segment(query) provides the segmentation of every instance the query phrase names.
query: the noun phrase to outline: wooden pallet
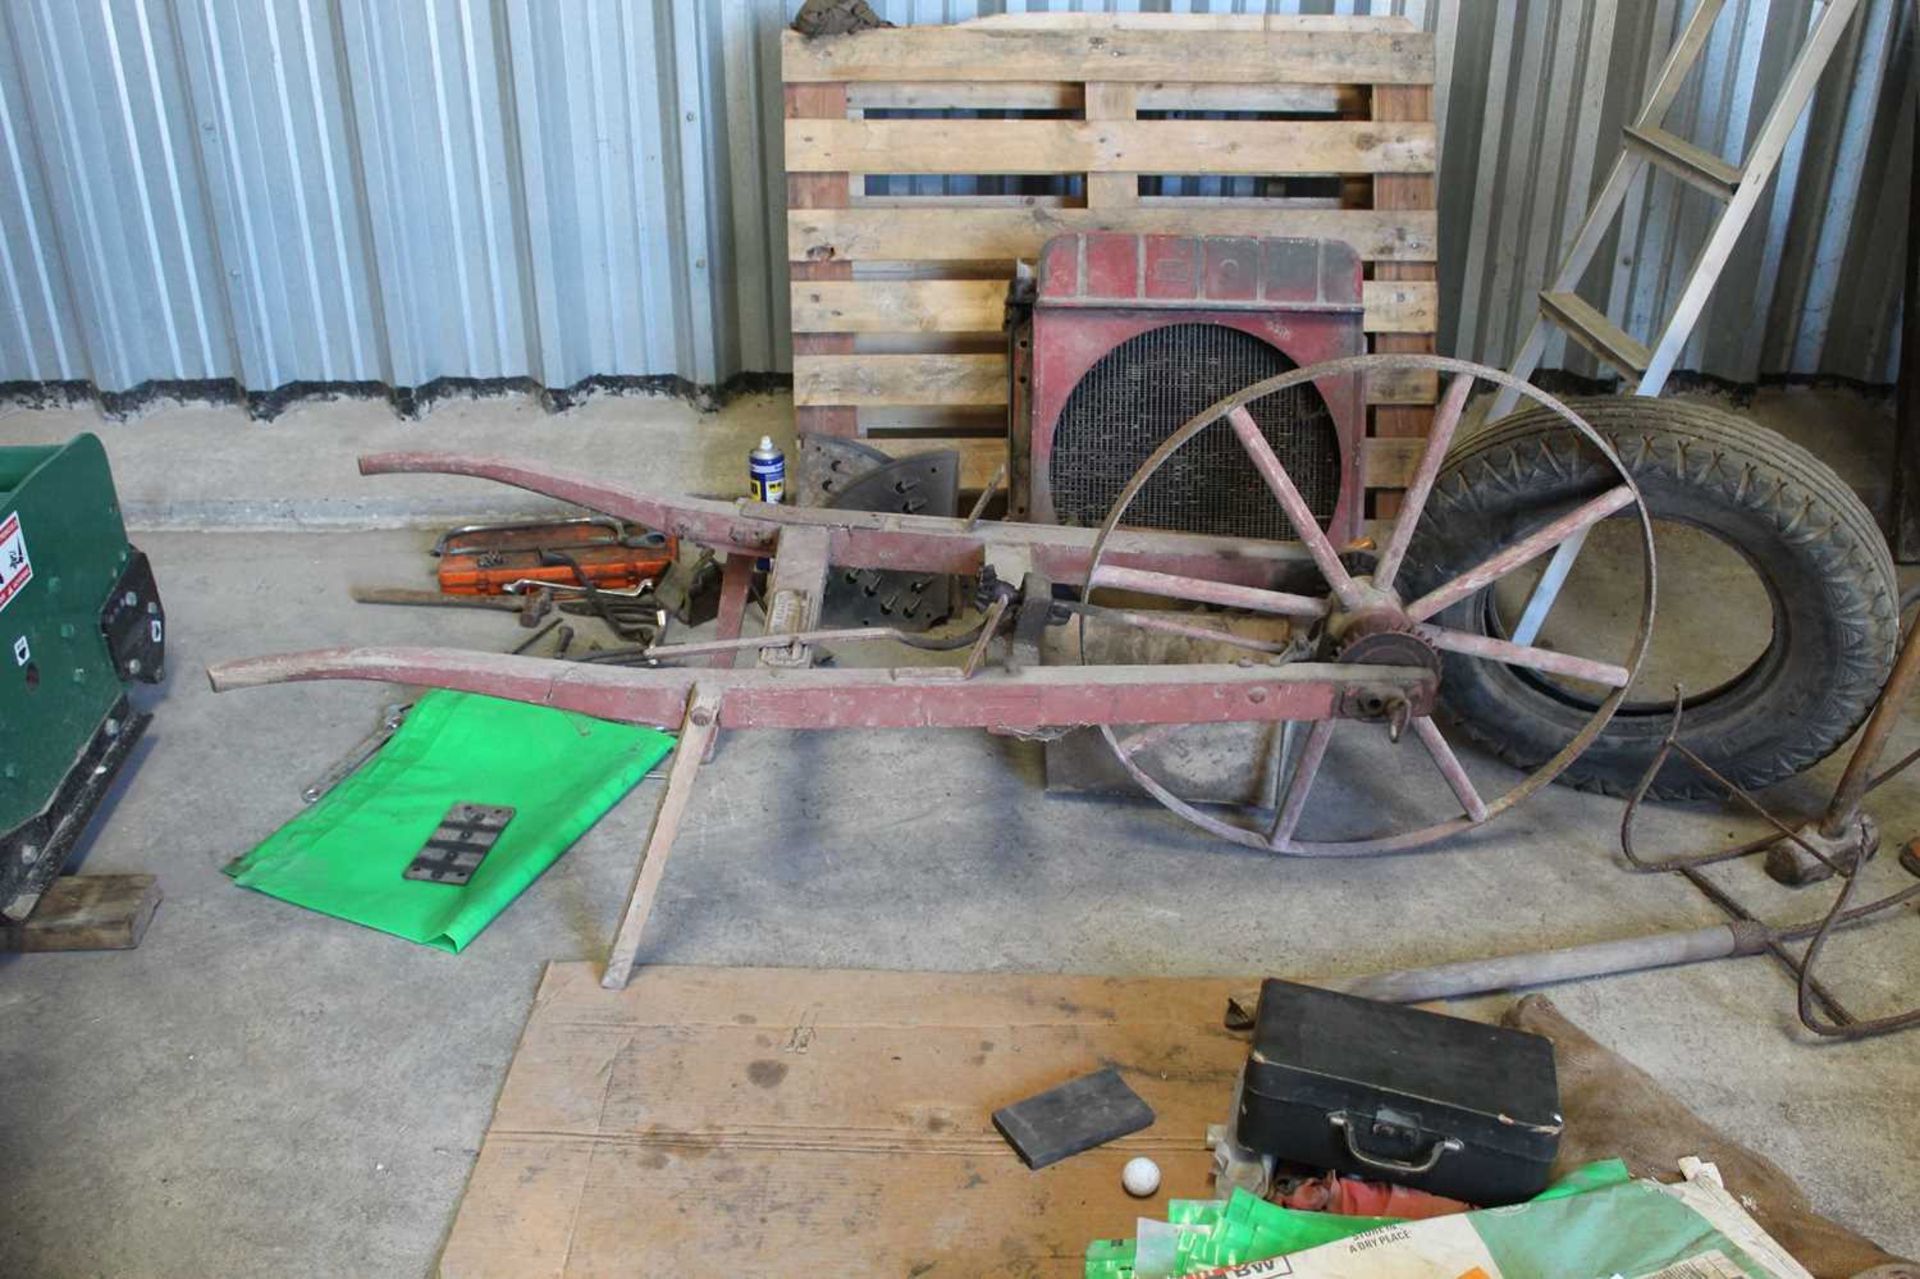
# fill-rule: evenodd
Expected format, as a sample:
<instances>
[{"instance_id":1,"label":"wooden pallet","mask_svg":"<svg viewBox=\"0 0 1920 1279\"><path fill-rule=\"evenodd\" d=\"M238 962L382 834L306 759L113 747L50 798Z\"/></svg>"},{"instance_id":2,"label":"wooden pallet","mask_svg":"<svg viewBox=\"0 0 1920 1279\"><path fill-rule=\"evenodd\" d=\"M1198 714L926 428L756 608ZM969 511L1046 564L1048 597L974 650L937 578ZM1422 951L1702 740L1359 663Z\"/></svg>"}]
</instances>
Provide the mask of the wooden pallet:
<instances>
[{"instance_id":1,"label":"wooden pallet","mask_svg":"<svg viewBox=\"0 0 1920 1279\"><path fill-rule=\"evenodd\" d=\"M895 454L937 445L961 449L964 489L982 486L1005 458L1009 375L1002 328L1005 294L1016 260L1032 261L1050 236L1078 230L1339 238L1351 242L1367 264L1365 324L1374 351L1433 351L1437 319L1433 41L1401 18L1007 15L952 25L892 28L811 41L789 31L783 43L795 393L799 430L860 437ZM1424 375L1369 386L1369 436L1361 464L1374 515L1392 515L1430 419L1438 382ZM869 194L871 175L974 178L964 186L999 191L1017 185L1004 175L1042 175L1060 194ZM1264 193L1185 194L1229 178ZM1198 112L1263 112L1259 118L1193 119Z\"/></svg>"}]
</instances>

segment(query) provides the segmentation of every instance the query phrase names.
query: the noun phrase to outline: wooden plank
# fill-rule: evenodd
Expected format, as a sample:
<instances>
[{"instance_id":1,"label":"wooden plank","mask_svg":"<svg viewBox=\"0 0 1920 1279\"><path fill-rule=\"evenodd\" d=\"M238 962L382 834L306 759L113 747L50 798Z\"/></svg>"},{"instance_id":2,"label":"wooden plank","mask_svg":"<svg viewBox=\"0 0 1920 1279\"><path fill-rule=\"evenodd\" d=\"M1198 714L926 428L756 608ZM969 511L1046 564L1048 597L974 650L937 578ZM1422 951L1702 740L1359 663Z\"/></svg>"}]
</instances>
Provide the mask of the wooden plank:
<instances>
[{"instance_id":1,"label":"wooden plank","mask_svg":"<svg viewBox=\"0 0 1920 1279\"><path fill-rule=\"evenodd\" d=\"M1006 404L1009 390L1005 354L917 355L795 356L794 395L796 406L874 406L907 405L994 406Z\"/></svg>"},{"instance_id":2,"label":"wooden plank","mask_svg":"<svg viewBox=\"0 0 1920 1279\"><path fill-rule=\"evenodd\" d=\"M1365 330L1378 333L1434 333L1438 328L1438 283L1385 280L1364 282Z\"/></svg>"},{"instance_id":3,"label":"wooden plank","mask_svg":"<svg viewBox=\"0 0 1920 1279\"><path fill-rule=\"evenodd\" d=\"M796 282L791 287L792 327L796 333L827 332L873 333L997 333L1003 329L1009 282L1005 279L992 280Z\"/></svg>"},{"instance_id":4,"label":"wooden plank","mask_svg":"<svg viewBox=\"0 0 1920 1279\"><path fill-rule=\"evenodd\" d=\"M1176 25L1029 28L970 22L952 26L929 25L870 30L847 36L808 39L790 31L782 34L782 79L788 82L885 81L1111 81L1152 82L1201 78L1211 82L1274 83L1431 84L1435 73L1434 38L1411 30L1357 30L1349 26L1261 26L1207 31Z\"/></svg>"},{"instance_id":5,"label":"wooden plank","mask_svg":"<svg viewBox=\"0 0 1920 1279\"><path fill-rule=\"evenodd\" d=\"M1223 31L1417 31L1417 25L1406 17L1385 16L1285 15L1280 14L1094 13L1032 12L991 15L971 20L967 25L1009 28L1108 29L1157 30L1166 28Z\"/></svg>"},{"instance_id":6,"label":"wooden plank","mask_svg":"<svg viewBox=\"0 0 1920 1279\"><path fill-rule=\"evenodd\" d=\"M1210 84L1186 80L1136 84L1138 108L1143 111L1223 111L1365 116L1369 100L1365 86L1353 84ZM1082 110L1085 102L1084 86L1076 82L902 82L860 82L846 86L848 104L851 109L982 110Z\"/></svg>"},{"instance_id":7,"label":"wooden plank","mask_svg":"<svg viewBox=\"0 0 1920 1279\"><path fill-rule=\"evenodd\" d=\"M1024 208L1018 209L904 209L794 210L789 213L789 258L796 263L854 260L963 260L1035 258L1048 238L1069 232L1090 231L1200 235L1287 236L1346 240L1369 261L1432 262L1437 250L1437 218L1432 210L1303 209L1259 210L1155 207L1121 210Z\"/></svg>"},{"instance_id":8,"label":"wooden plank","mask_svg":"<svg viewBox=\"0 0 1920 1279\"><path fill-rule=\"evenodd\" d=\"M786 180L789 209L844 209L850 201L852 177L846 173L789 172ZM839 84L784 85L783 108L786 118L844 117L848 109L846 87ZM797 408L796 424L799 431L848 437L858 434L857 418L851 410L840 408ZM794 356L853 353L854 335L846 332L795 332L792 337ZM789 268L793 282L847 280L853 275L850 262L822 260L794 262Z\"/></svg>"},{"instance_id":9,"label":"wooden plank","mask_svg":"<svg viewBox=\"0 0 1920 1279\"><path fill-rule=\"evenodd\" d=\"M1394 212L1435 208L1435 179L1430 175L1377 176L1374 183L1375 208ZM1432 120L1432 88L1379 86L1374 90L1372 114L1378 121ZM1372 409L1371 434L1387 438L1424 438L1432 426L1432 409L1387 403ZM1373 271L1375 281L1394 283L1434 283L1438 274L1432 262L1377 262ZM1432 333L1378 333L1371 339L1375 352L1433 353L1437 347ZM1373 516L1390 519L1399 511L1399 494L1381 493L1375 495ZM1437 400L1437 375L1433 377L1432 395L1427 404Z\"/></svg>"},{"instance_id":10,"label":"wooden plank","mask_svg":"<svg viewBox=\"0 0 1920 1279\"><path fill-rule=\"evenodd\" d=\"M787 165L793 170L925 174L1195 173L1264 175L1362 173L1431 173L1438 153L1435 126L1426 122L1137 120L788 119L785 134Z\"/></svg>"},{"instance_id":11,"label":"wooden plank","mask_svg":"<svg viewBox=\"0 0 1920 1279\"><path fill-rule=\"evenodd\" d=\"M869 434L863 442L896 458L933 450L952 449L960 455L960 489L966 492L978 492L990 482L1000 467L1007 463L1009 442L1005 437L965 437L891 436Z\"/></svg>"},{"instance_id":12,"label":"wooden plank","mask_svg":"<svg viewBox=\"0 0 1920 1279\"><path fill-rule=\"evenodd\" d=\"M1167 1198L1211 1194L1207 1125L1219 1121L1247 1052L1245 1040L1218 1029L1227 994L1245 980L643 967L623 993L599 990L589 965L556 963L546 969L437 1269L447 1279L502 1275L980 1275L1079 1276L1090 1240L1132 1234L1136 1217L1164 1206L1128 1197L1119 1173L1127 1159L1145 1154L1160 1164ZM1059 1084L1110 1060L1155 1111L1156 1125L1034 1174L1013 1156L991 1124L993 1109Z\"/></svg>"},{"instance_id":13,"label":"wooden plank","mask_svg":"<svg viewBox=\"0 0 1920 1279\"><path fill-rule=\"evenodd\" d=\"M28 919L18 924L0 923L0 952L19 953L131 949L138 946L162 897L153 874L111 875L58 876L45 890Z\"/></svg>"},{"instance_id":14,"label":"wooden plank","mask_svg":"<svg viewBox=\"0 0 1920 1279\"><path fill-rule=\"evenodd\" d=\"M792 327L796 333L833 332L868 333L996 333L1002 331L1008 283L1005 279L979 280L914 280L796 281L791 288ZM1368 332L1431 333L1437 326L1437 284L1367 281L1364 287L1364 325Z\"/></svg>"}]
</instances>

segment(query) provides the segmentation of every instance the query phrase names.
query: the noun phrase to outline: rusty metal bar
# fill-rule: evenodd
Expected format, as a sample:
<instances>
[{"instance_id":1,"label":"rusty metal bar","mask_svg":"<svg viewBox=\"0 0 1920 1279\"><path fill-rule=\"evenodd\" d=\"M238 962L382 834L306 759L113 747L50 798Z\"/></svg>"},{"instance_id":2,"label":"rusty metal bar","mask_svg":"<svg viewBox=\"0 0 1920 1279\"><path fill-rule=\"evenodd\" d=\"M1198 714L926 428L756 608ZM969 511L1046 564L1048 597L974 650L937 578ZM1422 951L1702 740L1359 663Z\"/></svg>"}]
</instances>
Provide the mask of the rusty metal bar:
<instances>
[{"instance_id":1,"label":"rusty metal bar","mask_svg":"<svg viewBox=\"0 0 1920 1279\"><path fill-rule=\"evenodd\" d=\"M434 648L342 648L229 662L208 669L215 691L310 680L365 680L453 688L622 721L678 729L684 720L686 700L696 685L722 693L721 727L747 729L947 728L964 727L1027 731L1062 725L1252 722L1331 719L1363 690L1423 703L1431 697L1432 674L1420 668L1299 663L1283 666L1200 665L1024 668L1016 672L983 671L968 680L955 668L716 670L614 667Z\"/></svg>"},{"instance_id":2,"label":"rusty metal bar","mask_svg":"<svg viewBox=\"0 0 1920 1279\"><path fill-rule=\"evenodd\" d=\"M769 557L782 527L821 526L831 531L831 560L836 566L964 575L978 574L989 548L1021 548L1031 553L1033 568L1059 584L1083 584L1099 530L990 521L969 529L955 519L649 495L582 475L496 458L433 453L388 453L361 457L362 474L426 473L462 475L493 480L626 519L724 553ZM1104 562L1187 576L1211 575L1238 584L1266 588L1314 586L1320 580L1314 564L1300 543L1129 529L1108 539Z\"/></svg>"},{"instance_id":3,"label":"rusty metal bar","mask_svg":"<svg viewBox=\"0 0 1920 1279\"><path fill-rule=\"evenodd\" d=\"M1895 665L1865 726L1859 744L1850 758L1822 821L1821 833L1829 838L1837 837L1850 826L1871 783L1873 773L1920 675L1920 623L1911 629L1901 649Z\"/></svg>"}]
</instances>

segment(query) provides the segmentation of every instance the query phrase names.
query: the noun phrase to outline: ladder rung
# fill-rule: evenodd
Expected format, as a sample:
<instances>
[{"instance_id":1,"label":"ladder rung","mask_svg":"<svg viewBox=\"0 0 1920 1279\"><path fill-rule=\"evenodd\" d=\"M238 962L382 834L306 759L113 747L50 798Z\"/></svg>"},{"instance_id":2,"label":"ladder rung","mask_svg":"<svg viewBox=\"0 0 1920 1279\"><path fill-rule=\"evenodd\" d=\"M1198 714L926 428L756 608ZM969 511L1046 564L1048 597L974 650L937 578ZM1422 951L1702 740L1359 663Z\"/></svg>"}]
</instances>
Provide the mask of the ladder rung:
<instances>
[{"instance_id":1,"label":"ladder rung","mask_svg":"<svg viewBox=\"0 0 1920 1279\"><path fill-rule=\"evenodd\" d=\"M1652 360L1652 352L1610 321L1598 310L1574 293L1543 292L1540 296L1543 311L1587 350L1636 380L1646 371Z\"/></svg>"},{"instance_id":2,"label":"ladder rung","mask_svg":"<svg viewBox=\"0 0 1920 1279\"><path fill-rule=\"evenodd\" d=\"M1667 131L1651 126L1643 128L1630 126L1625 131L1627 145L1681 180L1723 200L1731 199L1743 178L1742 170L1719 157Z\"/></svg>"}]
</instances>

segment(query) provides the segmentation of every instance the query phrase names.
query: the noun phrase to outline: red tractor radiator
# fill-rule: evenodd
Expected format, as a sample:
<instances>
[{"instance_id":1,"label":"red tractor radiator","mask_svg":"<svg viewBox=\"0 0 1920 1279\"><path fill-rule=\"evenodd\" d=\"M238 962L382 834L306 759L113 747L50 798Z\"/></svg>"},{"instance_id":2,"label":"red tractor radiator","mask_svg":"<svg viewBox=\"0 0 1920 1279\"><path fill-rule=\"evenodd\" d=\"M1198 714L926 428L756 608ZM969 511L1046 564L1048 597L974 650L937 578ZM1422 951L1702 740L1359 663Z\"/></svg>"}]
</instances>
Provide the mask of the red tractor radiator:
<instances>
[{"instance_id":1,"label":"red tractor radiator","mask_svg":"<svg viewBox=\"0 0 1920 1279\"><path fill-rule=\"evenodd\" d=\"M1361 263L1349 245L1334 241L1078 233L1051 239L1041 254L1028 319L1016 322L1013 338L1014 519L1097 526L1140 463L1179 426L1216 401L1265 378L1318 362L1364 352ZM1365 424L1363 388L1352 376L1323 380L1256 401L1249 409L1318 518L1339 544L1358 536L1363 516L1359 452ZM1130 509L1130 525L1287 541L1296 536L1224 420L1200 435L1152 480Z\"/></svg>"}]
</instances>

